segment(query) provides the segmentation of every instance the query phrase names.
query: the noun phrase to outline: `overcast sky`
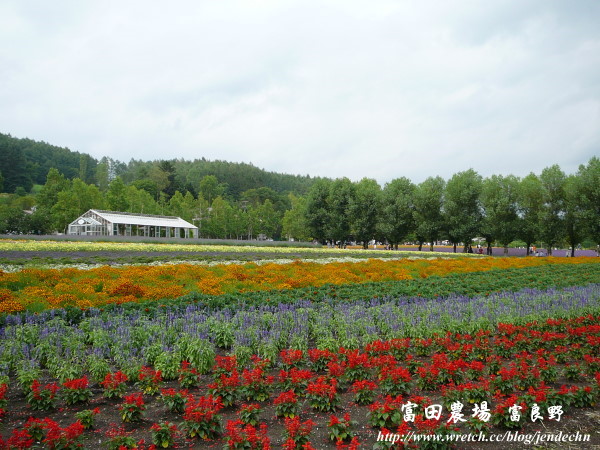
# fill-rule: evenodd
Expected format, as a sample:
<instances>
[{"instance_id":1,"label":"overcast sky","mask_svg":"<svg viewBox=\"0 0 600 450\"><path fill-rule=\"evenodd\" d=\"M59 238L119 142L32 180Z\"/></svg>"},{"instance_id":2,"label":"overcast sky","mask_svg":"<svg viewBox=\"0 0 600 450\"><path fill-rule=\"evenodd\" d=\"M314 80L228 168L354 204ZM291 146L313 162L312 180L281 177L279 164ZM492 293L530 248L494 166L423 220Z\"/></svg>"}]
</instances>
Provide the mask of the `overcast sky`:
<instances>
[{"instance_id":1,"label":"overcast sky","mask_svg":"<svg viewBox=\"0 0 600 450\"><path fill-rule=\"evenodd\" d=\"M457 0L429 1L277 1L181 0L159 1L1 0L0 5L0 132L47 142L97 157L108 156L125 162L134 159L208 158L250 163L272 171L333 177L374 178L382 183L404 175L418 183L433 174L449 179L454 173L473 168L485 177L494 173L524 175L558 163L568 174L600 152L600 1Z\"/></svg>"}]
</instances>

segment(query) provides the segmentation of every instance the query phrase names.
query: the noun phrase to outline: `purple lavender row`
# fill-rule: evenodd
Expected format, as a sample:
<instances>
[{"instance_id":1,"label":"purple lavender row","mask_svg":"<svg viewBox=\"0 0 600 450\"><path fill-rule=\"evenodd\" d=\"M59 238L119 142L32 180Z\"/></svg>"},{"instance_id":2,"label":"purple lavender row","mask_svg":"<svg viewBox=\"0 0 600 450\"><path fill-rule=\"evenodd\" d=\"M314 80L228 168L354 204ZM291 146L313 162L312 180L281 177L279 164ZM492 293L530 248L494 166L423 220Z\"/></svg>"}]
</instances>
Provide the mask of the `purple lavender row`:
<instances>
[{"instance_id":1,"label":"purple lavender row","mask_svg":"<svg viewBox=\"0 0 600 450\"><path fill-rule=\"evenodd\" d=\"M142 365L177 367L182 359L195 359L199 364L211 360L219 348L245 359L254 353L274 359L281 349L318 347L335 350L341 346L348 348L360 347L373 340L409 337L424 337L447 331L470 333L482 328L491 329L499 322L519 322L600 312L600 283L582 287L497 293L473 298L454 296L438 300L418 298L380 298L369 301L342 302L332 299L317 303L300 299L292 304L254 306L236 310L228 309L213 311L198 305L190 305L183 309L170 308L154 317L149 317L138 311L134 312L116 309L108 313L91 309L79 324L69 324L62 310L47 311L38 315L8 316L4 327L0 328L0 374L14 371L46 369L56 378L74 377L91 371L116 370L134 371Z\"/></svg>"}]
</instances>

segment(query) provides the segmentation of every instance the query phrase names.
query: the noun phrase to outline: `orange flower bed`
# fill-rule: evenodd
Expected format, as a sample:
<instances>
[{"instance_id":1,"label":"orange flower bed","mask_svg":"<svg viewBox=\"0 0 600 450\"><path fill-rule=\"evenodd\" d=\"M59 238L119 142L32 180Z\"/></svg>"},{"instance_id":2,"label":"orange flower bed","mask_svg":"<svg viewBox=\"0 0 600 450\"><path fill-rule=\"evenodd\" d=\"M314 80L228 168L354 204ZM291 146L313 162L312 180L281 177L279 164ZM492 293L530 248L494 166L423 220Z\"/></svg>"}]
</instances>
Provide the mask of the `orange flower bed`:
<instances>
[{"instance_id":1,"label":"orange flower bed","mask_svg":"<svg viewBox=\"0 0 600 450\"><path fill-rule=\"evenodd\" d=\"M380 281L403 280L460 273L530 267L551 264L571 264L600 262L599 258L584 257L578 258L484 258L475 258L378 260L374 259L358 262L333 262L325 264L298 261L290 264L278 264L272 263L261 265L255 263L208 266L191 265L187 264L155 266L103 267L89 270L75 269L29 269L14 273L0 273L0 313L19 311L33 304L39 309L69 306L81 307L100 306L111 302L150 301L178 297L194 291L212 295L228 293L289 289L313 286L350 284Z\"/></svg>"}]
</instances>

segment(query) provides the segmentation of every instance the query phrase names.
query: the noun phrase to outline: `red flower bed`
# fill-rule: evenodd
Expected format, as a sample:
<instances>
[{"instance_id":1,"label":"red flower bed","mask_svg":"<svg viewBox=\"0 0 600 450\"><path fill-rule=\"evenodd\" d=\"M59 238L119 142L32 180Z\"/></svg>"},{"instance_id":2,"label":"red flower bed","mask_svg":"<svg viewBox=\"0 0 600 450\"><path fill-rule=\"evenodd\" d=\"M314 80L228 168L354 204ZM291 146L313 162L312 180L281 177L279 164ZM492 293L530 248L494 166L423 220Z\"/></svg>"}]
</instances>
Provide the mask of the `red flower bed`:
<instances>
[{"instance_id":1,"label":"red flower bed","mask_svg":"<svg viewBox=\"0 0 600 450\"><path fill-rule=\"evenodd\" d=\"M97 446L99 441L118 442L121 448L149 448L147 443L159 441L160 445L198 446L200 442L227 448L388 448L389 441L376 439L395 432L445 435L474 432L500 433L509 430L527 432L560 430L566 433L597 426L581 412L581 408L595 408L600 398L600 317L587 316L569 320L550 320L522 325L500 324L495 332L483 331L469 335L454 333L424 339L376 341L360 349L318 350L283 350L276 361L253 357L249 367L241 367L234 356L216 356L212 373L203 375L188 362L183 363L177 378L163 382L160 371L144 366L136 380L130 382L122 372L109 373L101 383L95 384L84 377L59 384L46 378L36 379L20 390L16 383L0 383L0 420L2 424L1 448L28 448L42 443L49 448L72 448ZM84 428L78 417L89 417Z\"/></svg>"}]
</instances>

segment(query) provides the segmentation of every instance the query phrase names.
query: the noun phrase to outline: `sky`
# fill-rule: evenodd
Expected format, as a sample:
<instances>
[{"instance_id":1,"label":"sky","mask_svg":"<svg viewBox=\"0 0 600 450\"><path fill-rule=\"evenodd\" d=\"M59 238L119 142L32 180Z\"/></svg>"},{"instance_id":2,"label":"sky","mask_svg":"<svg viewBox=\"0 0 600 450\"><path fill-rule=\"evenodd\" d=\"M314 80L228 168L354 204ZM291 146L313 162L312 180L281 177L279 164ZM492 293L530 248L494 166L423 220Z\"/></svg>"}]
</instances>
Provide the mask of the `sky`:
<instances>
[{"instance_id":1,"label":"sky","mask_svg":"<svg viewBox=\"0 0 600 450\"><path fill-rule=\"evenodd\" d=\"M171 0L167 2L116 0L1 0L0 5L0 132L21 138L26 137L89 154L98 159L107 156L120 161L205 158L250 163L267 170L302 175L375 179L381 184L404 175L415 182L439 175L446 179L471 167L485 177L494 174L526 175L557 163L568 174L600 153L600 2L595 0L525 0L363 1Z\"/></svg>"}]
</instances>

